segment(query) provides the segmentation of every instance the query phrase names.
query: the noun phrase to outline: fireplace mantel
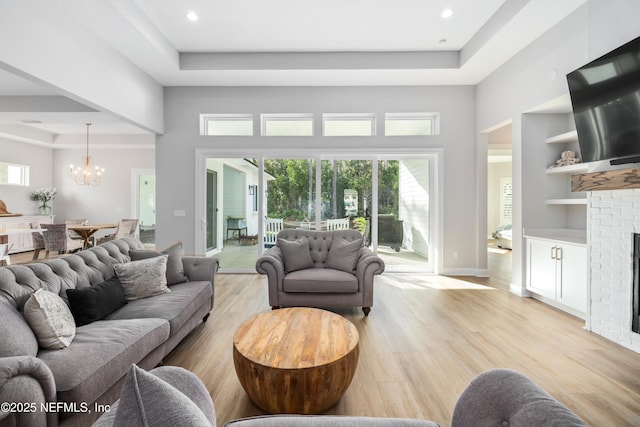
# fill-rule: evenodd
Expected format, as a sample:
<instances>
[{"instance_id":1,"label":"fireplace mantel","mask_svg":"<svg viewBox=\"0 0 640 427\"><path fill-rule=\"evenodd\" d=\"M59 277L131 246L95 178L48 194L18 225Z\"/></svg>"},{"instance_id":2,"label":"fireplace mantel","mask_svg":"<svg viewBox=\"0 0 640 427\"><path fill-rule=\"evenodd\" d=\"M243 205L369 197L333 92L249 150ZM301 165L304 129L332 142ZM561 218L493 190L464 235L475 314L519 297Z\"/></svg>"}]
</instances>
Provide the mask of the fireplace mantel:
<instances>
[{"instance_id":1,"label":"fireplace mantel","mask_svg":"<svg viewBox=\"0 0 640 427\"><path fill-rule=\"evenodd\" d=\"M630 189L640 188L640 168L623 169L571 175L571 192Z\"/></svg>"}]
</instances>

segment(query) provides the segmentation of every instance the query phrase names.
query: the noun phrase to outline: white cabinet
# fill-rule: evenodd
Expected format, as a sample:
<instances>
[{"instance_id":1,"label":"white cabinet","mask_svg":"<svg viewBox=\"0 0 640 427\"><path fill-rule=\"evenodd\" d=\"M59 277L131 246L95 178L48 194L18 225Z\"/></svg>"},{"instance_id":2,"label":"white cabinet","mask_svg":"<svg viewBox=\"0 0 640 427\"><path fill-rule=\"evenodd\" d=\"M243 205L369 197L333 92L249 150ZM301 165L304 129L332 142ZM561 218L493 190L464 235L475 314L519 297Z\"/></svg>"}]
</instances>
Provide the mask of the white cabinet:
<instances>
[{"instance_id":1,"label":"white cabinet","mask_svg":"<svg viewBox=\"0 0 640 427\"><path fill-rule=\"evenodd\" d=\"M30 223L33 222L38 224L49 224L53 223L54 217L53 215L22 215L24 216L6 217L0 218L0 230L6 230L8 237L8 243L14 243L10 253L15 253L33 250L34 246L33 245L32 233L24 229L30 229Z\"/></svg>"},{"instance_id":2,"label":"white cabinet","mask_svg":"<svg viewBox=\"0 0 640 427\"><path fill-rule=\"evenodd\" d=\"M535 294L545 297L544 302L559 303L557 307L562 309L568 308L571 313L584 317L587 303L587 253L585 245L552 240L527 237L527 289Z\"/></svg>"}]
</instances>

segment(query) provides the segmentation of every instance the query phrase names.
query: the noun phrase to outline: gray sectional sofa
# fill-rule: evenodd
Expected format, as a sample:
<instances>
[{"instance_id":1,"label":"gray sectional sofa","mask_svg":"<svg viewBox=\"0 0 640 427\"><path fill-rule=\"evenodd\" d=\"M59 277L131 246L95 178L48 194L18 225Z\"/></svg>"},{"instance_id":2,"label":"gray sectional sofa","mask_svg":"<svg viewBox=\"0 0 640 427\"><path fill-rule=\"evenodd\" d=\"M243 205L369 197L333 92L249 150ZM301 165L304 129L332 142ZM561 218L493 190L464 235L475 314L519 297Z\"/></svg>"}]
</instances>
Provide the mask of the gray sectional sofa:
<instances>
[{"instance_id":1,"label":"gray sectional sofa","mask_svg":"<svg viewBox=\"0 0 640 427\"><path fill-rule=\"evenodd\" d=\"M555 399L525 376L515 371L507 369L493 369L481 373L466 387L455 404L451 420L451 427L586 427L585 423L569 409ZM110 412L103 415L93 427L108 427L122 425L152 425L156 427L183 425L207 427L216 425L216 413L207 388L195 374L178 367L160 367L150 372L146 372L134 366L129 371L121 399L116 403ZM233 420L226 423L225 427L295 427L302 426L325 427L440 427L437 423L421 419L379 418L356 416L322 416L274 415Z\"/></svg>"},{"instance_id":2,"label":"gray sectional sofa","mask_svg":"<svg viewBox=\"0 0 640 427\"><path fill-rule=\"evenodd\" d=\"M88 425L100 416L101 407L96 404L110 405L119 397L122 384L130 367L135 364L145 369L152 369L195 327L208 317L214 302L214 276L218 266L216 258L194 257L182 257L181 244L167 254L167 279L170 267L179 277L169 282L169 292L128 301L125 305L103 318L75 328L75 336L68 347L60 349L43 349L24 315L25 306L33 294L40 289L51 291L68 304L67 289L86 291L116 276L115 267L131 265L132 254L141 259L158 255L146 250L138 239L122 238L77 253L39 263L0 267L0 402L10 402L0 410L0 425L54 426L59 425Z\"/></svg>"}]
</instances>

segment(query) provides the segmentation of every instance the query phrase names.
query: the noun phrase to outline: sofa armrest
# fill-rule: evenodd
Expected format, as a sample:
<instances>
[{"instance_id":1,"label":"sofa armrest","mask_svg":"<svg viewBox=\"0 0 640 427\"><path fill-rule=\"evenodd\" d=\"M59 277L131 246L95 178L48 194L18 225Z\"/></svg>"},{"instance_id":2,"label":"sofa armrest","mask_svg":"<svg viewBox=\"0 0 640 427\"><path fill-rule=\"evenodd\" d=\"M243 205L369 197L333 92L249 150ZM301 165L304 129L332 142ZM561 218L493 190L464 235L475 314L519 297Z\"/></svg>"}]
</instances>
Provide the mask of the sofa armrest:
<instances>
[{"instance_id":1,"label":"sofa armrest","mask_svg":"<svg viewBox=\"0 0 640 427\"><path fill-rule=\"evenodd\" d=\"M190 281L208 281L214 284L215 273L218 271L218 259L214 257L194 256L184 256L182 260L185 274Z\"/></svg>"},{"instance_id":2,"label":"sofa armrest","mask_svg":"<svg viewBox=\"0 0 640 427\"><path fill-rule=\"evenodd\" d=\"M256 262L256 271L261 274L266 274L268 279L268 288L269 302L270 306L275 307L280 306L278 293L282 288L282 283L285 275L284 264L281 249L277 246L273 246L264 253Z\"/></svg>"},{"instance_id":3,"label":"sofa armrest","mask_svg":"<svg viewBox=\"0 0 640 427\"><path fill-rule=\"evenodd\" d=\"M56 402L56 389L54 377L48 366L38 358L29 356L0 357L0 402L8 402L16 405L9 411L0 410L0 419L4 423L16 425L41 425L54 426L58 424L57 412L43 410L42 405L47 402Z\"/></svg>"},{"instance_id":4,"label":"sofa armrest","mask_svg":"<svg viewBox=\"0 0 640 427\"><path fill-rule=\"evenodd\" d=\"M361 247L358 261L356 267L356 275L359 281L364 279L367 276L372 277L373 275L380 274L385 271L385 265L383 260L378 256L373 254L370 248L366 247Z\"/></svg>"},{"instance_id":5,"label":"sofa armrest","mask_svg":"<svg viewBox=\"0 0 640 427\"><path fill-rule=\"evenodd\" d=\"M480 374L465 389L456 403L453 411L451 427L480 427L502 425L508 425L512 427L522 427L529 426L586 427L585 423L566 407L555 399L525 376L515 371L507 369L493 369Z\"/></svg>"}]
</instances>

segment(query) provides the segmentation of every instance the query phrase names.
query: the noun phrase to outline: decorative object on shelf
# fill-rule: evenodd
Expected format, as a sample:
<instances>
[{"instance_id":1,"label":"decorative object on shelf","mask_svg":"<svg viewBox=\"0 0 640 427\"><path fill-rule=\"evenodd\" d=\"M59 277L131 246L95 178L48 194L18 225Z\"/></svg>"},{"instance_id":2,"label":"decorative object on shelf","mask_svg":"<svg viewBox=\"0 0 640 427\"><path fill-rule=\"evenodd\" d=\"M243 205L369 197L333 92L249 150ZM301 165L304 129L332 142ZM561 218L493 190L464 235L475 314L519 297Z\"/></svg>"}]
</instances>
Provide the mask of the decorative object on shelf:
<instances>
[{"instance_id":1,"label":"decorative object on shelf","mask_svg":"<svg viewBox=\"0 0 640 427\"><path fill-rule=\"evenodd\" d=\"M86 155L83 157L82 166L75 167L72 165L68 166L72 180L77 184L82 185L99 185L101 178L104 174L105 170L97 165L94 166L93 160L89 153L89 128L92 123L87 123L86 151Z\"/></svg>"},{"instance_id":2,"label":"decorative object on shelf","mask_svg":"<svg viewBox=\"0 0 640 427\"><path fill-rule=\"evenodd\" d=\"M47 203L54 199L57 192L56 187L39 188L31 194L31 200L42 202L38 208L41 215L47 215L51 214L51 206Z\"/></svg>"},{"instance_id":3,"label":"decorative object on shelf","mask_svg":"<svg viewBox=\"0 0 640 427\"><path fill-rule=\"evenodd\" d=\"M580 159L576 156L576 152L569 150L561 152L561 158L556 161L556 163L548 167L551 168L567 166L578 164L581 163Z\"/></svg>"},{"instance_id":4,"label":"decorative object on shelf","mask_svg":"<svg viewBox=\"0 0 640 427\"><path fill-rule=\"evenodd\" d=\"M5 217L22 216L22 214L16 213L11 213L7 211L6 205L3 200L0 199L0 217Z\"/></svg>"}]
</instances>

